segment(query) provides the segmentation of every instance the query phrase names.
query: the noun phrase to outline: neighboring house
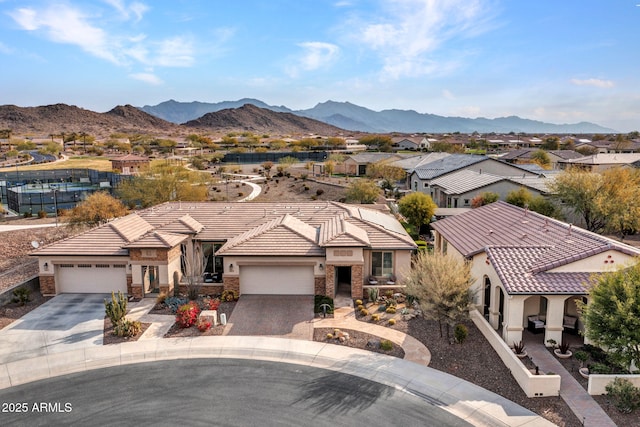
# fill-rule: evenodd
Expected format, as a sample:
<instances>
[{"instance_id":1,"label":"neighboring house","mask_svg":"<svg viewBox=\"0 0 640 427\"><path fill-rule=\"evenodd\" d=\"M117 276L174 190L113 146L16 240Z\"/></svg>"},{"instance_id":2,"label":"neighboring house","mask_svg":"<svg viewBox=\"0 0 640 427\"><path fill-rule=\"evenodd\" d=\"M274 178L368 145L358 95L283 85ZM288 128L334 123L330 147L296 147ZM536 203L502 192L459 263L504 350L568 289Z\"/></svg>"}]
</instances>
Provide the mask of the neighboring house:
<instances>
[{"instance_id":1,"label":"neighboring house","mask_svg":"<svg viewBox=\"0 0 640 427\"><path fill-rule=\"evenodd\" d=\"M500 331L505 342L510 345L523 339L523 329L528 328L534 332L544 332L544 343L551 339L561 343L563 331L576 333L584 329L577 307L577 301L588 302L587 284L592 276L634 262L640 250L571 225L503 202L499 201L470 211L432 223L435 250L452 254L471 263L475 304L495 329Z\"/></svg>"},{"instance_id":2,"label":"neighboring house","mask_svg":"<svg viewBox=\"0 0 640 427\"><path fill-rule=\"evenodd\" d=\"M534 196L549 194L546 185L550 178L540 177L523 177L514 178L495 175L463 169L456 172L444 175L431 181L429 194L438 207L445 208L471 208L471 200L483 192L490 192L497 193L503 201L511 191L516 191L522 187L526 188Z\"/></svg>"},{"instance_id":3,"label":"neighboring house","mask_svg":"<svg viewBox=\"0 0 640 427\"><path fill-rule=\"evenodd\" d=\"M572 167L577 167L586 170L586 171L599 172L616 167L625 166L630 166L635 162L640 161L640 153L599 153L594 155L582 157L576 159L564 160L559 161L558 164L560 169L566 169Z\"/></svg>"},{"instance_id":4,"label":"neighboring house","mask_svg":"<svg viewBox=\"0 0 640 427\"><path fill-rule=\"evenodd\" d=\"M429 148L429 142L427 138L422 136L415 136L411 137L392 137L392 143L395 148L402 150L412 150L417 151Z\"/></svg>"},{"instance_id":5,"label":"neighboring house","mask_svg":"<svg viewBox=\"0 0 640 427\"><path fill-rule=\"evenodd\" d=\"M514 164L529 164L533 163L533 156L539 149L526 148L526 149L511 150L498 158L503 161ZM550 161L549 167L556 170L559 161L570 160L585 157L581 154L572 150L553 150L549 151L545 151Z\"/></svg>"},{"instance_id":6,"label":"neighboring house","mask_svg":"<svg viewBox=\"0 0 640 427\"><path fill-rule=\"evenodd\" d=\"M354 299L363 297L363 285L369 285L369 276L376 276L382 285L385 278L393 276L400 278L410 268L411 254L416 245L397 220L388 214L358 206L329 202L293 203L247 203L171 202L125 216L82 234L44 247L32 254L38 257L41 292L46 295L74 292L87 293L106 293L119 290L139 298L156 291L171 294L176 286L184 286L191 280L203 285L208 292L219 292L223 289L237 291L241 294L320 294L334 297L339 283L349 288Z\"/></svg>"},{"instance_id":7,"label":"neighboring house","mask_svg":"<svg viewBox=\"0 0 640 427\"><path fill-rule=\"evenodd\" d=\"M529 176L534 177L541 175L516 165L509 164L483 155L452 154L434 161L422 164L414 169L409 178L412 190L432 194L431 184L433 180L444 176L448 174L462 170L467 170L504 177L517 176L525 177Z\"/></svg>"},{"instance_id":8,"label":"neighboring house","mask_svg":"<svg viewBox=\"0 0 640 427\"><path fill-rule=\"evenodd\" d=\"M124 175L137 175L143 170L149 167L150 159L146 157L139 156L132 154L127 154L127 155L112 159L111 160L112 165L112 169L117 171Z\"/></svg>"},{"instance_id":9,"label":"neighboring house","mask_svg":"<svg viewBox=\"0 0 640 427\"><path fill-rule=\"evenodd\" d=\"M340 166L340 168L336 168L336 173L342 173L353 176L362 176L366 175L368 165L382 161L392 161L411 156L410 154L402 154L378 152L367 152L347 156Z\"/></svg>"},{"instance_id":10,"label":"neighboring house","mask_svg":"<svg viewBox=\"0 0 640 427\"><path fill-rule=\"evenodd\" d=\"M585 142L580 142L576 145L576 149L583 148L588 148L596 150L599 153L605 154L612 153L635 153L640 151L640 140L611 141L603 140L596 141L580 140Z\"/></svg>"}]
</instances>

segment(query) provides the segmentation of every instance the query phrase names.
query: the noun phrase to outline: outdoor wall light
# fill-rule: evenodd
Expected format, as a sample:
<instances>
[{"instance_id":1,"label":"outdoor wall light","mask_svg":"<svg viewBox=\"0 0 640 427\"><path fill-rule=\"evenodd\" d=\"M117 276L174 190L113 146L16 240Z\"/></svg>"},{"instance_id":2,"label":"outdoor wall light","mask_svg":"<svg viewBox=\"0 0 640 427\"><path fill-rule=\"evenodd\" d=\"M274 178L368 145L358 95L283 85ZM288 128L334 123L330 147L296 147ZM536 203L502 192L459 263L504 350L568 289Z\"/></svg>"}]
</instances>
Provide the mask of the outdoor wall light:
<instances>
[{"instance_id":1,"label":"outdoor wall light","mask_svg":"<svg viewBox=\"0 0 640 427\"><path fill-rule=\"evenodd\" d=\"M234 271L234 267L232 263L230 264L229 265L229 271L232 272Z\"/></svg>"},{"instance_id":2,"label":"outdoor wall light","mask_svg":"<svg viewBox=\"0 0 640 427\"><path fill-rule=\"evenodd\" d=\"M45 262L43 266L45 271L48 271L49 266L47 262Z\"/></svg>"},{"instance_id":3,"label":"outdoor wall light","mask_svg":"<svg viewBox=\"0 0 640 427\"><path fill-rule=\"evenodd\" d=\"M319 269L322 270L324 269L324 267L322 263L319 264Z\"/></svg>"}]
</instances>

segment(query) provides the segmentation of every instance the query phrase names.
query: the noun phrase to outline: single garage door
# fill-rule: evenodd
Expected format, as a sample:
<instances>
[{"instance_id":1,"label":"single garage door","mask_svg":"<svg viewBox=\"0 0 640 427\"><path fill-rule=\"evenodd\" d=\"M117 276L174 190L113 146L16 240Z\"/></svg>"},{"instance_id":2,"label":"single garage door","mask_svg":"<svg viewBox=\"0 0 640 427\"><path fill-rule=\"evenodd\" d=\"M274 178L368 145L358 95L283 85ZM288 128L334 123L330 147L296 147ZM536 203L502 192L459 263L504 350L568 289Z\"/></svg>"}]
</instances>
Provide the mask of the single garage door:
<instances>
[{"instance_id":1,"label":"single garage door","mask_svg":"<svg viewBox=\"0 0 640 427\"><path fill-rule=\"evenodd\" d=\"M314 295L314 277L313 266L240 266L240 294L262 294L285 295Z\"/></svg>"},{"instance_id":2,"label":"single garage door","mask_svg":"<svg viewBox=\"0 0 640 427\"><path fill-rule=\"evenodd\" d=\"M56 266L58 289L60 293L108 293L120 291L127 293L126 269L124 265L96 264L63 264Z\"/></svg>"}]
</instances>

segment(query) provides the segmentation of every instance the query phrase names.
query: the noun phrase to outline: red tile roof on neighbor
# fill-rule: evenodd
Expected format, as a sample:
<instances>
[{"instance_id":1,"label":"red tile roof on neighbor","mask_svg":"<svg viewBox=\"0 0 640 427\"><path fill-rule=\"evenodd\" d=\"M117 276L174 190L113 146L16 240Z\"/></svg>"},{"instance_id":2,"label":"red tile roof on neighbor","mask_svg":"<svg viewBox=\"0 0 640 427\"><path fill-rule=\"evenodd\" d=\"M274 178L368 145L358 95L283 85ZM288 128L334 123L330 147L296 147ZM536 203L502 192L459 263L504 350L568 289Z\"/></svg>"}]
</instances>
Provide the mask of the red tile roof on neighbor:
<instances>
[{"instance_id":1,"label":"red tile roof on neighbor","mask_svg":"<svg viewBox=\"0 0 640 427\"><path fill-rule=\"evenodd\" d=\"M373 249L402 249L409 250L417 246L395 218L387 214L358 206L334 202L270 203L168 202L155 207L139 211L77 236L47 246L35 251L33 255L68 255L72 256L93 255L128 255L127 247L143 247L146 243L153 247L161 247L179 236L192 235L195 240L227 243L219 250L226 255L324 255L324 246L343 246L348 243ZM331 230L327 229L329 221L334 224ZM324 225L325 231L321 240L321 230Z\"/></svg>"},{"instance_id":2,"label":"red tile roof on neighbor","mask_svg":"<svg viewBox=\"0 0 640 427\"><path fill-rule=\"evenodd\" d=\"M616 250L631 256L640 256L640 250L563 222L514 206L502 201L501 201L432 223L432 227L466 258L485 251L509 293L586 293L582 284L589 277L589 273L548 273L548 271L609 250Z\"/></svg>"}]
</instances>

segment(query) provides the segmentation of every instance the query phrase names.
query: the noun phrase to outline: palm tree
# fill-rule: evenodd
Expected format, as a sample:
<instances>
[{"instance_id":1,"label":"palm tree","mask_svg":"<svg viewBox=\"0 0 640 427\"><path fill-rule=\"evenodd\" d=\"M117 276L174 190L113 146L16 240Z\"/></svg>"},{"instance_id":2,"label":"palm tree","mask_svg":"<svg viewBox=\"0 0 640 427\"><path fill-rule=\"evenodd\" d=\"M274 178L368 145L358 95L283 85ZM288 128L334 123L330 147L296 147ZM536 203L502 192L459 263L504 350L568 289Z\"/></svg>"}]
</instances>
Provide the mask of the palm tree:
<instances>
[{"instance_id":1,"label":"palm tree","mask_svg":"<svg viewBox=\"0 0 640 427\"><path fill-rule=\"evenodd\" d=\"M80 137L82 137L83 141L83 150L86 155L86 137L89 135L84 131L80 133Z\"/></svg>"}]
</instances>

